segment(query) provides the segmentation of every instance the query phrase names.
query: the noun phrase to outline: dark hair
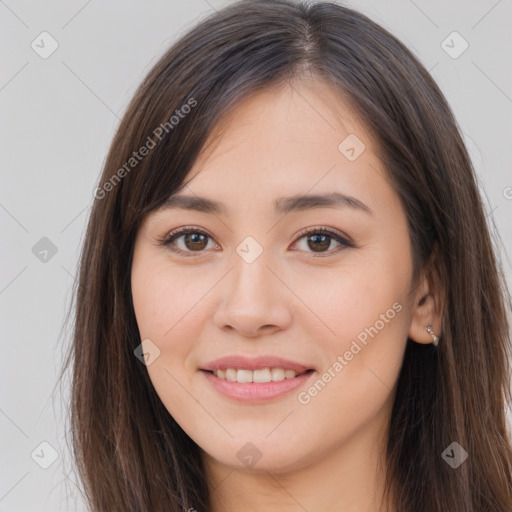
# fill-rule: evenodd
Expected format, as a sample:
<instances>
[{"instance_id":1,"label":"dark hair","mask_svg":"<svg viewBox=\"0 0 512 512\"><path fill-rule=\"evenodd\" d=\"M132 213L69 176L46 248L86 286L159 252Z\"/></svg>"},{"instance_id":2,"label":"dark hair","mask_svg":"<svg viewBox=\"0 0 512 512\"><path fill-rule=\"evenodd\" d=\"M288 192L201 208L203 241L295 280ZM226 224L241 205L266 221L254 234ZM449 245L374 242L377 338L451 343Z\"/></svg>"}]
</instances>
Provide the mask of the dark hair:
<instances>
[{"instance_id":1,"label":"dark hair","mask_svg":"<svg viewBox=\"0 0 512 512\"><path fill-rule=\"evenodd\" d=\"M244 98L266 88L310 74L323 79L348 100L378 144L379 154L406 212L413 251L415 280L421 275L437 276L444 299L440 347L408 341L394 399L387 449L388 489L399 511L509 512L512 508L512 449L504 410L510 400L510 334L507 313L511 299L490 236L472 165L451 111L437 84L410 51L387 31L358 12L334 3L257 0L238 2L210 15L176 42L155 65L139 87L118 127L97 188L82 251L76 295L73 341L64 369L73 363L71 415L74 456L93 512L211 510L208 489L199 449L163 406L134 350L141 342L131 296L130 272L135 239L141 220L180 188L209 135L223 116ZM453 470L440 454L455 440L470 454L468 460ZM143 158L138 155L142 145L149 149Z\"/></svg>"}]
</instances>

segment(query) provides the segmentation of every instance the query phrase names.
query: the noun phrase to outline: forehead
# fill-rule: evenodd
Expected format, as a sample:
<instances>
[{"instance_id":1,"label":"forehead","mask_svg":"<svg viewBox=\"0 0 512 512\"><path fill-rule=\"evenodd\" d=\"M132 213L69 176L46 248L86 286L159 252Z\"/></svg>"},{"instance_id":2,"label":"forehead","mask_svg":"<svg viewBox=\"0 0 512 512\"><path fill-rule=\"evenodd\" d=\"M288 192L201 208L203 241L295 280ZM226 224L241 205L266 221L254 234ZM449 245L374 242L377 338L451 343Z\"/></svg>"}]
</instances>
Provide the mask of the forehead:
<instances>
[{"instance_id":1,"label":"forehead","mask_svg":"<svg viewBox=\"0 0 512 512\"><path fill-rule=\"evenodd\" d=\"M337 202L345 202L345 206L364 205L371 211L371 203L376 201L374 188L382 189L387 179L382 163L376 153L376 145L348 102L324 81L296 80L260 91L241 101L227 113L215 127L195 162L183 187L176 194L191 196L208 197L228 206L235 201L246 207L257 205L267 206L277 213L291 207L291 202L281 199L286 196L338 194ZM196 200L196 207L220 212L217 206ZM317 196L313 201L321 201ZM387 190L389 196L393 191Z\"/></svg>"},{"instance_id":2,"label":"forehead","mask_svg":"<svg viewBox=\"0 0 512 512\"><path fill-rule=\"evenodd\" d=\"M294 146L295 151L299 150L298 144L305 144L304 151L319 148L330 150L326 156L339 156L339 143L352 133L364 142L365 149L375 153L377 145L345 93L319 78L304 77L274 85L245 97L228 110L216 124L201 151L196 163L196 168L213 156L216 158L236 145L241 145L259 152L263 143L267 151L259 154L260 159L272 150Z\"/></svg>"}]
</instances>

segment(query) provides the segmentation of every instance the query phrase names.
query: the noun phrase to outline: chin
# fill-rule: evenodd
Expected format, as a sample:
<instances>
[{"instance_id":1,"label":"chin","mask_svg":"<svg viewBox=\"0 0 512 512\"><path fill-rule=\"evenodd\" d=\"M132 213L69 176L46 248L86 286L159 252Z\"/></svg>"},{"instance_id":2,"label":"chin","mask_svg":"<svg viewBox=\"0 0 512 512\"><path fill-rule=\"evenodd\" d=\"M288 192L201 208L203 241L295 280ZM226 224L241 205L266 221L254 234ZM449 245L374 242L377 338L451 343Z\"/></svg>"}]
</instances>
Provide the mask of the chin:
<instances>
[{"instance_id":1,"label":"chin","mask_svg":"<svg viewBox=\"0 0 512 512\"><path fill-rule=\"evenodd\" d=\"M306 457L304 446L286 445L276 438L275 440L247 441L239 441L230 442L225 445L208 446L205 448L213 448L213 450L205 450L209 458L213 460L217 463L238 471L254 473L268 473L279 474L301 469L308 465L308 461Z\"/></svg>"}]
</instances>

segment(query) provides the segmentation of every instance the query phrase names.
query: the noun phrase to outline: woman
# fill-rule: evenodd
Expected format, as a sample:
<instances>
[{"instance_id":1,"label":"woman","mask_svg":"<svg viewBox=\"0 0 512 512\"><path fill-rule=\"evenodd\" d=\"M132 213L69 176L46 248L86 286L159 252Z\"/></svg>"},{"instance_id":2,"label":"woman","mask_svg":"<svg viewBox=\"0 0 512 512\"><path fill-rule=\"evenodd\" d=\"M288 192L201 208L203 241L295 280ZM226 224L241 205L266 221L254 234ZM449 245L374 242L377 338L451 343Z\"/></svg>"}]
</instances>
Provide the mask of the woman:
<instances>
[{"instance_id":1,"label":"woman","mask_svg":"<svg viewBox=\"0 0 512 512\"><path fill-rule=\"evenodd\" d=\"M72 416L73 447L92 511L257 511L261 510L506 512L512 509L512 453L504 406L510 399L510 335L505 303L510 299L492 246L472 166L447 101L422 65L395 37L358 12L335 4L259 0L232 4L200 23L171 47L142 82L118 128L98 186L83 248L76 299L75 337L67 364L73 361Z\"/></svg>"}]
</instances>

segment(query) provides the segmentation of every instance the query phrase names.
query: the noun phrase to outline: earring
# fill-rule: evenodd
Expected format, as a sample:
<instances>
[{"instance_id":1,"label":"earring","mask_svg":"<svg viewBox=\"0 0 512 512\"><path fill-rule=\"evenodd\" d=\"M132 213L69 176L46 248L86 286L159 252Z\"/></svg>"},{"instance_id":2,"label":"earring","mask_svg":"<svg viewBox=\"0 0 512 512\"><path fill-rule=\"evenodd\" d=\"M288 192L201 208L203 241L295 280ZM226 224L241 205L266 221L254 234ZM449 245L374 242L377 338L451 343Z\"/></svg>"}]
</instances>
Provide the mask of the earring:
<instances>
[{"instance_id":1,"label":"earring","mask_svg":"<svg viewBox=\"0 0 512 512\"><path fill-rule=\"evenodd\" d=\"M437 347L439 342L439 337L434 334L433 330L431 325L430 325L426 327L427 332L432 336L433 342L432 340L433 345Z\"/></svg>"}]
</instances>

